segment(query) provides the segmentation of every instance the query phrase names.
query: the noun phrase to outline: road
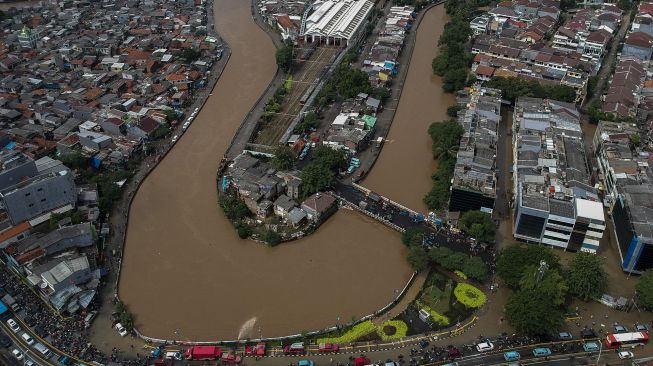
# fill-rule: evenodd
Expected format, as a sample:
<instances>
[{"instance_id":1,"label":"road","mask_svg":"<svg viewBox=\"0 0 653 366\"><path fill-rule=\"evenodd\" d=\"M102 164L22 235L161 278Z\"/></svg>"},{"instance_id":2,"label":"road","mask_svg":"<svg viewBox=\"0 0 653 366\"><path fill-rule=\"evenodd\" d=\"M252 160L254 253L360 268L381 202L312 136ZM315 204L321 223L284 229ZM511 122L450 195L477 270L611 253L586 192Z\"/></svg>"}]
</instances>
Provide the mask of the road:
<instances>
[{"instance_id":1,"label":"road","mask_svg":"<svg viewBox=\"0 0 653 366\"><path fill-rule=\"evenodd\" d=\"M614 65L617 53L619 43L624 37L630 27L631 19L630 11L626 13L616 36L612 38L609 52L603 61L603 65L597 75L598 79L595 91L592 95L585 99L583 105L585 109L593 103L597 98L601 96L606 82L608 81Z\"/></svg>"}]
</instances>

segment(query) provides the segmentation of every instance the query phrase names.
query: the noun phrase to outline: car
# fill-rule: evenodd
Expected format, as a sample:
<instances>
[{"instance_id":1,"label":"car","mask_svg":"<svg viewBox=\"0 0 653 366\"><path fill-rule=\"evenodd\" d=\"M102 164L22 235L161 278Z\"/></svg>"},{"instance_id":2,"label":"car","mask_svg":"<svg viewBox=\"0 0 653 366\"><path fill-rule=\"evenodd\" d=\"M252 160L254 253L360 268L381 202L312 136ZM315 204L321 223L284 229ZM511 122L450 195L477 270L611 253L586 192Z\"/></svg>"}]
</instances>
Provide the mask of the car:
<instances>
[{"instance_id":1,"label":"car","mask_svg":"<svg viewBox=\"0 0 653 366\"><path fill-rule=\"evenodd\" d=\"M581 338L584 339L593 338L597 338L597 336L593 329L589 328L587 328L582 330L581 331Z\"/></svg>"},{"instance_id":2,"label":"car","mask_svg":"<svg viewBox=\"0 0 653 366\"><path fill-rule=\"evenodd\" d=\"M11 318L7 320L7 323L10 328L14 333L18 333L21 329L13 318Z\"/></svg>"},{"instance_id":3,"label":"car","mask_svg":"<svg viewBox=\"0 0 653 366\"><path fill-rule=\"evenodd\" d=\"M24 364L26 366L35 366L35 362L31 360L27 359Z\"/></svg>"},{"instance_id":4,"label":"car","mask_svg":"<svg viewBox=\"0 0 653 366\"><path fill-rule=\"evenodd\" d=\"M429 342L425 339L424 339L420 341L420 347L423 348L427 348L429 346Z\"/></svg>"},{"instance_id":5,"label":"car","mask_svg":"<svg viewBox=\"0 0 653 366\"><path fill-rule=\"evenodd\" d=\"M516 361L520 360L521 356L520 356L519 352L515 351L504 352L504 359L509 362L512 361Z\"/></svg>"},{"instance_id":6,"label":"car","mask_svg":"<svg viewBox=\"0 0 653 366\"><path fill-rule=\"evenodd\" d=\"M183 132L184 131L188 128L190 124L189 122L185 122L182 127Z\"/></svg>"},{"instance_id":7,"label":"car","mask_svg":"<svg viewBox=\"0 0 653 366\"><path fill-rule=\"evenodd\" d=\"M298 362L298 366L314 366L314 362L311 360L299 360Z\"/></svg>"},{"instance_id":8,"label":"car","mask_svg":"<svg viewBox=\"0 0 653 366\"><path fill-rule=\"evenodd\" d=\"M320 343L318 347L320 353L334 353L339 351L339 347L337 344L329 343Z\"/></svg>"},{"instance_id":9,"label":"car","mask_svg":"<svg viewBox=\"0 0 653 366\"><path fill-rule=\"evenodd\" d=\"M164 356L165 359L178 360L183 360L183 356L182 352L166 352Z\"/></svg>"},{"instance_id":10,"label":"car","mask_svg":"<svg viewBox=\"0 0 653 366\"><path fill-rule=\"evenodd\" d=\"M636 323L635 328L638 332L646 332L648 331L648 327L646 325L642 324L637 324Z\"/></svg>"},{"instance_id":11,"label":"car","mask_svg":"<svg viewBox=\"0 0 653 366\"><path fill-rule=\"evenodd\" d=\"M456 347L452 347L448 349L447 354L449 358L453 358L462 356L462 352L457 348Z\"/></svg>"},{"instance_id":12,"label":"car","mask_svg":"<svg viewBox=\"0 0 653 366\"><path fill-rule=\"evenodd\" d=\"M27 333L23 333L21 336L24 341L29 345L31 346L32 345L35 343L34 339Z\"/></svg>"},{"instance_id":13,"label":"car","mask_svg":"<svg viewBox=\"0 0 653 366\"><path fill-rule=\"evenodd\" d=\"M174 135L171 141L173 143L174 143L178 140L179 136L178 135Z\"/></svg>"},{"instance_id":14,"label":"car","mask_svg":"<svg viewBox=\"0 0 653 366\"><path fill-rule=\"evenodd\" d=\"M19 361L24 359L24 355L23 354L20 350L17 349L13 349L12 352L13 356Z\"/></svg>"},{"instance_id":15,"label":"car","mask_svg":"<svg viewBox=\"0 0 653 366\"><path fill-rule=\"evenodd\" d=\"M573 339L573 337L569 332L563 331L564 332L559 332L558 337L561 340L569 340Z\"/></svg>"},{"instance_id":16,"label":"car","mask_svg":"<svg viewBox=\"0 0 653 366\"><path fill-rule=\"evenodd\" d=\"M478 352L485 352L490 351L494 349L494 345L488 340L485 341L476 345L476 348Z\"/></svg>"},{"instance_id":17,"label":"car","mask_svg":"<svg viewBox=\"0 0 653 366\"><path fill-rule=\"evenodd\" d=\"M622 351L618 353L618 357L623 360L624 359L630 359L634 357L634 355L632 352L628 351Z\"/></svg>"},{"instance_id":18,"label":"car","mask_svg":"<svg viewBox=\"0 0 653 366\"><path fill-rule=\"evenodd\" d=\"M290 345L284 346L283 351L286 354L303 354L305 351L304 343L302 342L298 342Z\"/></svg>"},{"instance_id":19,"label":"car","mask_svg":"<svg viewBox=\"0 0 653 366\"><path fill-rule=\"evenodd\" d=\"M233 364L231 365L237 364L241 362L241 357L234 354L235 353L229 352L223 352L220 359L222 363L229 364Z\"/></svg>"},{"instance_id":20,"label":"car","mask_svg":"<svg viewBox=\"0 0 653 366\"><path fill-rule=\"evenodd\" d=\"M628 332L628 329L624 326L617 324L616 324L613 329L614 329L615 333L623 333Z\"/></svg>"},{"instance_id":21,"label":"car","mask_svg":"<svg viewBox=\"0 0 653 366\"><path fill-rule=\"evenodd\" d=\"M543 347L534 348L532 352L535 357L543 357L548 356L552 354L551 350L548 348Z\"/></svg>"},{"instance_id":22,"label":"car","mask_svg":"<svg viewBox=\"0 0 653 366\"><path fill-rule=\"evenodd\" d=\"M117 331L118 331L119 335L123 337L127 335L128 333L125 327L120 323L116 323L114 327Z\"/></svg>"},{"instance_id":23,"label":"car","mask_svg":"<svg viewBox=\"0 0 653 366\"><path fill-rule=\"evenodd\" d=\"M7 348L11 346L12 344L10 338L3 334L0 334L0 346Z\"/></svg>"},{"instance_id":24,"label":"car","mask_svg":"<svg viewBox=\"0 0 653 366\"><path fill-rule=\"evenodd\" d=\"M588 342L583 344L583 348L585 352L592 352L599 351L601 347L600 346L598 343L594 342Z\"/></svg>"}]
</instances>

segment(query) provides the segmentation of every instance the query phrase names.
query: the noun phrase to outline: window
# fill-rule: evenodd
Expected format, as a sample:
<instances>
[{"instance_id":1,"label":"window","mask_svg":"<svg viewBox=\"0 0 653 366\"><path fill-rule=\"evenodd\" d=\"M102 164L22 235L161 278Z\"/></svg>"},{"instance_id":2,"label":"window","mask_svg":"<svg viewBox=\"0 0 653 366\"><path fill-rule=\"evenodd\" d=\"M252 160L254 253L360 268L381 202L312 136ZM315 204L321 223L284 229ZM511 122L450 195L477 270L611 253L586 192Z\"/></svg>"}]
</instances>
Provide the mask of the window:
<instances>
[{"instance_id":1,"label":"window","mask_svg":"<svg viewBox=\"0 0 653 366\"><path fill-rule=\"evenodd\" d=\"M29 207L33 207L34 205L35 204L31 203L27 206Z\"/></svg>"},{"instance_id":2,"label":"window","mask_svg":"<svg viewBox=\"0 0 653 366\"><path fill-rule=\"evenodd\" d=\"M38 188L37 191L39 192L43 191L43 188Z\"/></svg>"},{"instance_id":3,"label":"window","mask_svg":"<svg viewBox=\"0 0 653 366\"><path fill-rule=\"evenodd\" d=\"M44 202L46 201L46 198L44 198L39 201Z\"/></svg>"},{"instance_id":4,"label":"window","mask_svg":"<svg viewBox=\"0 0 653 366\"><path fill-rule=\"evenodd\" d=\"M29 192L25 194L25 197L28 197L32 194Z\"/></svg>"}]
</instances>

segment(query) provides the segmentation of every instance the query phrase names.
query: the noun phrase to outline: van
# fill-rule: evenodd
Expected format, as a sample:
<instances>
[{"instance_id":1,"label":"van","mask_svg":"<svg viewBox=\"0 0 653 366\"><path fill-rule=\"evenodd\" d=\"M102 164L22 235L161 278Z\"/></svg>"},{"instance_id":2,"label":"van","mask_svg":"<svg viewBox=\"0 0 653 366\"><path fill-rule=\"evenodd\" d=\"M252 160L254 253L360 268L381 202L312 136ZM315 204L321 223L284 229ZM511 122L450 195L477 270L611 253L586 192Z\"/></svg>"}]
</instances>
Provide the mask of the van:
<instances>
[{"instance_id":1,"label":"van","mask_svg":"<svg viewBox=\"0 0 653 366\"><path fill-rule=\"evenodd\" d=\"M543 347L541 348L536 348L532 351L534 356L537 357L543 357L551 355L552 351L548 348Z\"/></svg>"},{"instance_id":2,"label":"van","mask_svg":"<svg viewBox=\"0 0 653 366\"><path fill-rule=\"evenodd\" d=\"M49 359L52 355L52 354L51 350L42 344L37 342L34 346L35 349L40 353L47 359Z\"/></svg>"},{"instance_id":3,"label":"van","mask_svg":"<svg viewBox=\"0 0 653 366\"><path fill-rule=\"evenodd\" d=\"M519 352L514 351L504 352L504 359L509 362L512 361L516 361L520 360L520 356Z\"/></svg>"},{"instance_id":4,"label":"van","mask_svg":"<svg viewBox=\"0 0 653 366\"><path fill-rule=\"evenodd\" d=\"M97 311L93 311L89 312L85 318L84 317L85 328L89 328L97 315Z\"/></svg>"},{"instance_id":5,"label":"van","mask_svg":"<svg viewBox=\"0 0 653 366\"><path fill-rule=\"evenodd\" d=\"M183 359L182 354L181 352L166 352L164 358L166 359L181 360Z\"/></svg>"},{"instance_id":6,"label":"van","mask_svg":"<svg viewBox=\"0 0 653 366\"><path fill-rule=\"evenodd\" d=\"M34 339L28 334L27 333L23 333L21 336L26 343L31 346L33 343L34 345Z\"/></svg>"}]
</instances>

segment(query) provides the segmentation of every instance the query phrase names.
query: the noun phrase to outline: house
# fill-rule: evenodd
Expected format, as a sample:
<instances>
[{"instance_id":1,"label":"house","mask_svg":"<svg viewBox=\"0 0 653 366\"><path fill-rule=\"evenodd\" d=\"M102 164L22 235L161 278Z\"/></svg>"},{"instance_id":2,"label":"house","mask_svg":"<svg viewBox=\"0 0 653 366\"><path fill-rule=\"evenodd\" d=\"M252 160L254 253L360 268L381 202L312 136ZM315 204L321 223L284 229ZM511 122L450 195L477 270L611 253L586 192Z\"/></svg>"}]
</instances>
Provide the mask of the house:
<instances>
[{"instance_id":1,"label":"house","mask_svg":"<svg viewBox=\"0 0 653 366\"><path fill-rule=\"evenodd\" d=\"M29 222L25 221L0 232L0 248L5 248L9 245L25 238L29 237L32 228Z\"/></svg>"},{"instance_id":2,"label":"house","mask_svg":"<svg viewBox=\"0 0 653 366\"><path fill-rule=\"evenodd\" d=\"M127 129L127 124L122 120L118 118L112 117L105 120L99 123L104 131L113 135L121 135L125 133Z\"/></svg>"},{"instance_id":3,"label":"house","mask_svg":"<svg viewBox=\"0 0 653 366\"><path fill-rule=\"evenodd\" d=\"M282 38L284 41L289 40L294 41L297 37L299 31L297 25L290 19L289 15L285 14L275 16L278 29L281 33Z\"/></svg>"},{"instance_id":4,"label":"house","mask_svg":"<svg viewBox=\"0 0 653 366\"><path fill-rule=\"evenodd\" d=\"M318 192L312 195L302 202L301 207L306 213L309 220L316 222L323 221L329 216L337 210L336 199L329 194L321 193Z\"/></svg>"},{"instance_id":5,"label":"house","mask_svg":"<svg viewBox=\"0 0 653 366\"><path fill-rule=\"evenodd\" d=\"M634 32L629 34L624 43L622 51L622 57L632 56L645 61L650 60L653 47L653 37L643 32Z\"/></svg>"},{"instance_id":6,"label":"house","mask_svg":"<svg viewBox=\"0 0 653 366\"><path fill-rule=\"evenodd\" d=\"M296 207L295 201L286 195L280 195L274 202L274 211L275 215L279 216L284 219L288 218L288 215L292 209Z\"/></svg>"},{"instance_id":7,"label":"house","mask_svg":"<svg viewBox=\"0 0 653 366\"><path fill-rule=\"evenodd\" d=\"M302 209L296 207L292 209L288 215L288 221L295 227L297 227L303 224L303 223L306 219L307 215Z\"/></svg>"},{"instance_id":8,"label":"house","mask_svg":"<svg viewBox=\"0 0 653 366\"><path fill-rule=\"evenodd\" d=\"M130 135L134 136L138 138L148 139L152 137L156 131L163 127L159 122L154 119L150 117L145 117L140 119L137 123L131 126L127 130L128 136Z\"/></svg>"}]
</instances>

